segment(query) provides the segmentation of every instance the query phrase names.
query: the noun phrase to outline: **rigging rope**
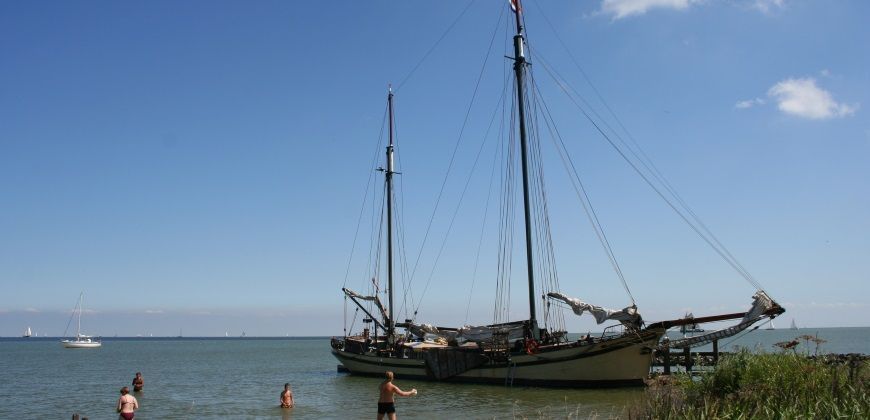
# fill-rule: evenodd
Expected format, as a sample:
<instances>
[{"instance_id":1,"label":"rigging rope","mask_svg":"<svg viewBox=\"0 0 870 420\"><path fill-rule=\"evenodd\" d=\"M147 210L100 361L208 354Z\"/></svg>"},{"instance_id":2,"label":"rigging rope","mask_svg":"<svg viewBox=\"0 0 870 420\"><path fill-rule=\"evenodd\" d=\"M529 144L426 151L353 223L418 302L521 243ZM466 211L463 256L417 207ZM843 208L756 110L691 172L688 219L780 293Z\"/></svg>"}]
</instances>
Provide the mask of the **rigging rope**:
<instances>
[{"instance_id":1,"label":"rigging rope","mask_svg":"<svg viewBox=\"0 0 870 420\"><path fill-rule=\"evenodd\" d=\"M504 12L502 11L493 32L471 97L450 160L436 200L435 206L429 220L422 244L415 263L411 273L411 281L412 283L416 272L419 265L423 250L428 239L435 216L437 212L451 172L469 120L471 112L479 90L481 81L483 77L496 36ZM423 291L416 303L414 313L418 311L432 279L432 275L430 274ZM437 264L437 259L441 254L440 250L433 265L432 274L433 273ZM449 231L449 227L441 247L443 251ZM475 167L480 154L478 151L478 156L475 160ZM451 220L450 226L452 227L453 221ZM462 191L464 196L465 190ZM462 200L460 197L460 205Z\"/></svg>"},{"instance_id":2,"label":"rigging rope","mask_svg":"<svg viewBox=\"0 0 870 420\"><path fill-rule=\"evenodd\" d=\"M468 4L439 38L430 48L412 69L401 81L396 87L395 92L398 92L399 90L416 71L428 57L438 46L441 42L452 30L474 3L472 0Z\"/></svg>"},{"instance_id":3,"label":"rigging rope","mask_svg":"<svg viewBox=\"0 0 870 420\"><path fill-rule=\"evenodd\" d=\"M551 113L545 102L541 101L544 109L548 129L551 133L551 137L561 158L566 171L572 176L570 178L576 194L582 205L587 218L616 274L622 283L623 287L631 301L632 305L636 305L636 301L632 294L610 243L605 233L602 225L592 204L587 191L580 177L572 158L568 153L562 136L556 127Z\"/></svg>"},{"instance_id":4,"label":"rigging rope","mask_svg":"<svg viewBox=\"0 0 870 420\"><path fill-rule=\"evenodd\" d=\"M530 123L530 152L532 168L538 175L532 185L536 193L532 196L538 200L533 201L536 211L536 232L537 252L541 263L538 267L542 299L540 304L545 315L549 315L545 296L552 291L560 291L557 266L555 260L555 251L552 238L546 187L544 181L544 168L541 147L538 114L538 97L536 93L534 77L529 71L529 84L532 100L527 102L529 109L527 115L531 115ZM558 311L554 321L554 326L558 327L564 324L564 316L562 311ZM545 326L549 326L549 316L545 320Z\"/></svg>"},{"instance_id":5,"label":"rigging rope","mask_svg":"<svg viewBox=\"0 0 870 420\"><path fill-rule=\"evenodd\" d=\"M517 107L516 92L516 86L511 83L511 106L507 116L508 123L505 125L508 141L504 143L505 148L502 155L505 162L502 173L501 203L500 210L499 251L497 281L497 288L494 317L494 324L509 320L510 306L512 262L513 262L512 253L514 247L515 205L512 199L515 197L514 188L516 183L515 179L516 153L518 139L516 133L512 128L516 126L516 112Z\"/></svg>"},{"instance_id":6,"label":"rigging rope","mask_svg":"<svg viewBox=\"0 0 870 420\"><path fill-rule=\"evenodd\" d=\"M372 183L372 179L374 175L374 171L369 171L369 176L366 182L366 186L363 203L360 210L355 231L350 254L347 265L342 287L343 288L347 287L347 282L353 258L363 215L365 211L367 201L370 187ZM384 115L382 118L382 124L379 136L375 148L376 152L373 157L370 167L374 167L376 164L378 153L380 149L380 144L383 139L384 127L386 123L386 117L388 110L385 106Z\"/></svg>"},{"instance_id":7,"label":"rigging rope","mask_svg":"<svg viewBox=\"0 0 870 420\"><path fill-rule=\"evenodd\" d=\"M604 124L615 136L647 170L656 180L660 182L699 226L733 263L732 267L758 290L763 290L762 285L754 278L719 240L681 196L649 157L607 102L593 83L569 49L541 7L535 3L538 10L566 53L596 96L629 139L634 147L624 141L617 131L611 127L579 93L572 87L573 91Z\"/></svg>"},{"instance_id":8,"label":"rigging rope","mask_svg":"<svg viewBox=\"0 0 870 420\"><path fill-rule=\"evenodd\" d=\"M732 258L729 258L730 252L717 246L718 241L708 236L697 224L692 222L686 214L677 207L655 183L653 183L649 176L641 170L636 163L627 156L624 150L621 149L605 131L602 127L577 101L565 87L566 83L558 78L554 74L542 59L543 67L554 81L571 101L607 142L622 158L684 222L693 230L718 254L736 271L758 290L764 290L761 286L752 276L748 275L739 263Z\"/></svg>"},{"instance_id":9,"label":"rigging rope","mask_svg":"<svg viewBox=\"0 0 870 420\"><path fill-rule=\"evenodd\" d=\"M477 275L480 258L480 253L482 248L485 231L488 219L488 214L489 206L492 194L492 189L494 181L496 165L495 160L498 154L493 154L494 160L491 166L490 179L487 191L487 197L484 206L484 217L481 226L479 239L475 257L475 261L467 303L466 312L464 323L467 325L468 323L472 298ZM504 99L504 93L501 98Z\"/></svg>"}]
</instances>

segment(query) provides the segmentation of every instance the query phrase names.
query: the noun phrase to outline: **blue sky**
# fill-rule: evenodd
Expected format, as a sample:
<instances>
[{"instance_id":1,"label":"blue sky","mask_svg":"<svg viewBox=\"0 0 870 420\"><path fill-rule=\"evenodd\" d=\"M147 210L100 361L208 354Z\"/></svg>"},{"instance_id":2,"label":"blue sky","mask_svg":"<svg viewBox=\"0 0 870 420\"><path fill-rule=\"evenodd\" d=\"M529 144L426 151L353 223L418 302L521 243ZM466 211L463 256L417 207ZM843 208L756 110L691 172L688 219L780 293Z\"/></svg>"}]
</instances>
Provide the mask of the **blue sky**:
<instances>
[{"instance_id":1,"label":"blue sky","mask_svg":"<svg viewBox=\"0 0 870 420\"><path fill-rule=\"evenodd\" d=\"M0 336L18 335L28 325L43 334L60 335L80 291L85 291L88 331L105 335L224 335L340 335L345 272L383 120L387 84L395 85L407 255L416 257L503 2L302 2L158 1L154 2L3 2L0 8ZM546 62L593 103L597 98L572 60L572 56L636 140L721 241L788 311L784 316L806 326L870 326L870 231L870 58L866 51L870 5L862 1L786 1L607 0L582 2L527 2L525 10L536 78L575 157L643 315L650 320L745 309L754 290L717 257L618 160L543 70ZM486 260L470 288L488 177L470 184L462 215L434 272L432 265L462 184L487 123L469 122L461 152L414 280L418 286L433 278L420 310L425 321L441 324L491 321L493 282ZM564 291L604 306L623 307L627 301L574 201L554 161L551 204L569 207L553 213L570 221L553 233ZM366 227L362 228L347 286L360 289L366 280ZM482 86L473 110L479 121L489 119L501 79ZM487 68L500 76L504 63L502 27ZM572 330L596 329L591 322L571 319ZM473 309L465 316L469 293Z\"/></svg>"}]
</instances>

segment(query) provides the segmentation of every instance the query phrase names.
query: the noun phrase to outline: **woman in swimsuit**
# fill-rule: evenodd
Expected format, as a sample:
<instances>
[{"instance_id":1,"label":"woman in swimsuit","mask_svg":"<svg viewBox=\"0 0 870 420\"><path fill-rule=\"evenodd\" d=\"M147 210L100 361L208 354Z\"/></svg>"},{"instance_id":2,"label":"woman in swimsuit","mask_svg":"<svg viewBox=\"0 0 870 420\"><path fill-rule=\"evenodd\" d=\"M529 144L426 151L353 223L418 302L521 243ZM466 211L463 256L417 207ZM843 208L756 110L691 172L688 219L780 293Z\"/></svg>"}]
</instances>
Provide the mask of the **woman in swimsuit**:
<instances>
[{"instance_id":1,"label":"woman in swimsuit","mask_svg":"<svg viewBox=\"0 0 870 420\"><path fill-rule=\"evenodd\" d=\"M135 397L129 394L129 390L126 386L120 389L121 396L118 401L117 407L117 411L119 414L119 420L132 420L134 417L134 410L139 408L138 402Z\"/></svg>"}]
</instances>

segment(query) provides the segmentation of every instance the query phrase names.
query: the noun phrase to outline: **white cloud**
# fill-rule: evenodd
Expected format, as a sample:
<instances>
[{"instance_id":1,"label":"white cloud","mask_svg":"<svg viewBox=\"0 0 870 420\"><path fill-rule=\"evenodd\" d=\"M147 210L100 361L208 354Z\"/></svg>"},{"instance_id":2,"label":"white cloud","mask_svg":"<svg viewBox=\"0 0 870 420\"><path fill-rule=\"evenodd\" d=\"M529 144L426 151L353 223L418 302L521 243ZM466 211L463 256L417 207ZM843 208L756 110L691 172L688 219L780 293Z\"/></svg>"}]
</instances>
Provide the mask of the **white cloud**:
<instances>
[{"instance_id":1,"label":"white cloud","mask_svg":"<svg viewBox=\"0 0 870 420\"><path fill-rule=\"evenodd\" d=\"M612 15L614 20L623 18L634 15L641 15L652 9L661 9L684 10L694 3L697 3L701 0L602 0L601 13Z\"/></svg>"},{"instance_id":2,"label":"white cloud","mask_svg":"<svg viewBox=\"0 0 870 420\"><path fill-rule=\"evenodd\" d=\"M40 313L41 311L35 308L29 307L23 310L26 312L31 313Z\"/></svg>"},{"instance_id":3,"label":"white cloud","mask_svg":"<svg viewBox=\"0 0 870 420\"><path fill-rule=\"evenodd\" d=\"M149 314L162 314L165 312L162 310L154 310L148 309L144 311L146 312L144 313Z\"/></svg>"},{"instance_id":4,"label":"white cloud","mask_svg":"<svg viewBox=\"0 0 870 420\"><path fill-rule=\"evenodd\" d=\"M761 98L752 99L740 101L735 104L735 108L740 109L747 109L757 105L763 105L765 102L765 100Z\"/></svg>"},{"instance_id":5,"label":"white cloud","mask_svg":"<svg viewBox=\"0 0 870 420\"><path fill-rule=\"evenodd\" d=\"M785 4L785 0L754 0L752 7L766 14L770 13L776 9L780 9L784 8Z\"/></svg>"},{"instance_id":6,"label":"white cloud","mask_svg":"<svg viewBox=\"0 0 870 420\"><path fill-rule=\"evenodd\" d=\"M829 70L827 69L823 69L820 71L820 75L824 77L830 77L831 74Z\"/></svg>"},{"instance_id":7,"label":"white cloud","mask_svg":"<svg viewBox=\"0 0 870 420\"><path fill-rule=\"evenodd\" d=\"M602 0L599 13L610 15L615 20L636 15L642 15L651 10L655 9L686 10L692 5L704 3L711 3L706 0ZM769 15L779 10L786 8L787 0L742 0L734 3L738 8L753 10Z\"/></svg>"},{"instance_id":8,"label":"white cloud","mask_svg":"<svg viewBox=\"0 0 870 420\"><path fill-rule=\"evenodd\" d=\"M771 87L768 91L768 96L777 101L779 109L785 113L800 117L812 119L827 119L852 115L857 110L857 105L849 105L836 102L830 93L816 85L815 79L811 78L794 79L790 78L782 81Z\"/></svg>"}]
</instances>

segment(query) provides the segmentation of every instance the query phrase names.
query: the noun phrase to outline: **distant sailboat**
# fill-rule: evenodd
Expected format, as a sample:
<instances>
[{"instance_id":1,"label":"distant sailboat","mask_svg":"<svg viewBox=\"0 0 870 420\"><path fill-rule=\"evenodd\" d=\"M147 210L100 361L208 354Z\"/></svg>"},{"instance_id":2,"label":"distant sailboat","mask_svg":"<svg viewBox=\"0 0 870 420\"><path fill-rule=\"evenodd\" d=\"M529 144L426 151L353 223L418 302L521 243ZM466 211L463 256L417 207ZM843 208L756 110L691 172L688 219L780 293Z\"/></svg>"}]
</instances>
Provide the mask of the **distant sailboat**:
<instances>
[{"instance_id":1,"label":"distant sailboat","mask_svg":"<svg viewBox=\"0 0 870 420\"><path fill-rule=\"evenodd\" d=\"M87 335L81 334L81 317L83 309L83 292L80 295L79 301L74 310L72 316L77 318L77 329L75 338L60 341L65 348L97 348L101 347L101 343L99 340ZM66 330L64 334L66 336Z\"/></svg>"},{"instance_id":2,"label":"distant sailboat","mask_svg":"<svg viewBox=\"0 0 870 420\"><path fill-rule=\"evenodd\" d=\"M23 337L28 338L32 336L33 335L31 329L32 328L28 326L25 331L23 335Z\"/></svg>"},{"instance_id":3,"label":"distant sailboat","mask_svg":"<svg viewBox=\"0 0 870 420\"><path fill-rule=\"evenodd\" d=\"M798 328L793 318L791 321L790 329L793 330L798 330Z\"/></svg>"},{"instance_id":4,"label":"distant sailboat","mask_svg":"<svg viewBox=\"0 0 870 420\"><path fill-rule=\"evenodd\" d=\"M705 332L705 330L701 328L698 323L694 322L694 315L690 312L684 316L685 319L690 321L690 323L681 326L680 329L681 333L685 335L689 333L698 333Z\"/></svg>"},{"instance_id":5,"label":"distant sailboat","mask_svg":"<svg viewBox=\"0 0 870 420\"><path fill-rule=\"evenodd\" d=\"M773 320L774 319L771 319L766 329L767 330L775 330L775 326Z\"/></svg>"}]
</instances>

